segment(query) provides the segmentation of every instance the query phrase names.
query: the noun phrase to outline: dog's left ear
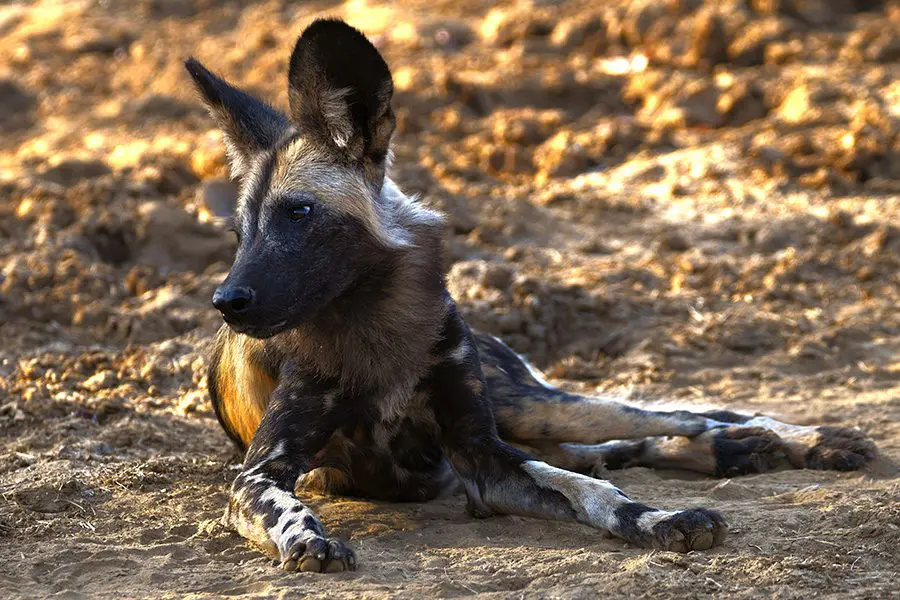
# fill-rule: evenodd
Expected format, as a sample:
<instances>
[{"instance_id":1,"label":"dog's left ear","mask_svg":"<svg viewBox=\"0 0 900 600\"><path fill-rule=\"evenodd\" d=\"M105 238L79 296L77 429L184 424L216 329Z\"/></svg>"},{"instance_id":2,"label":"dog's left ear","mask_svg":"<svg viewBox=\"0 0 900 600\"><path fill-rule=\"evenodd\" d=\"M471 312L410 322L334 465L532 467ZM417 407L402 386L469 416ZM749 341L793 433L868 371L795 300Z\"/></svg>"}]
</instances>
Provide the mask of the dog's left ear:
<instances>
[{"instance_id":1,"label":"dog's left ear","mask_svg":"<svg viewBox=\"0 0 900 600\"><path fill-rule=\"evenodd\" d=\"M204 67L200 62L190 57L184 64L204 102L225 136L226 145L233 178L244 179L251 169L252 161L255 155L271 149L290 130L291 124L285 116L255 97L233 86Z\"/></svg>"},{"instance_id":2,"label":"dog's left ear","mask_svg":"<svg viewBox=\"0 0 900 600\"><path fill-rule=\"evenodd\" d=\"M393 83L388 66L377 50L362 33L339 20L326 19L313 22L301 35L291 56L289 71L289 96L292 119L306 132L360 166L371 184L380 189L383 182L390 141L395 125L395 118L391 106Z\"/></svg>"}]
</instances>

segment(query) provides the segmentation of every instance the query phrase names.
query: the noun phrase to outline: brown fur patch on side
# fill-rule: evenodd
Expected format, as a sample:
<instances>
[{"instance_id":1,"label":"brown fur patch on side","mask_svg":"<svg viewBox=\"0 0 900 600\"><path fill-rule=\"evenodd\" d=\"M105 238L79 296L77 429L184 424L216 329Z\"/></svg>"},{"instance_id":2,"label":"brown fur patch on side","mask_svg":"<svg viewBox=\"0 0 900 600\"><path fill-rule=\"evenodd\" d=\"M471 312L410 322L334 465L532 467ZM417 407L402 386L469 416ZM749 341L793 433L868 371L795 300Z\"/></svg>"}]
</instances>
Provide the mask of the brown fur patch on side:
<instances>
[{"instance_id":1,"label":"brown fur patch on side","mask_svg":"<svg viewBox=\"0 0 900 600\"><path fill-rule=\"evenodd\" d=\"M245 447L249 445L262 417L277 382L259 365L259 356L262 350L263 342L246 336L235 334L229 330L224 336L216 383L220 402L220 414L224 426L241 440Z\"/></svg>"},{"instance_id":2,"label":"brown fur patch on side","mask_svg":"<svg viewBox=\"0 0 900 600\"><path fill-rule=\"evenodd\" d=\"M335 495L347 494L352 489L352 478L344 471L334 467L318 467L303 474L298 478L295 488L299 488L324 494Z\"/></svg>"},{"instance_id":3,"label":"brown fur patch on side","mask_svg":"<svg viewBox=\"0 0 900 600\"><path fill-rule=\"evenodd\" d=\"M475 396L481 396L484 390L483 382L477 377L471 377L466 380L466 384Z\"/></svg>"}]
</instances>

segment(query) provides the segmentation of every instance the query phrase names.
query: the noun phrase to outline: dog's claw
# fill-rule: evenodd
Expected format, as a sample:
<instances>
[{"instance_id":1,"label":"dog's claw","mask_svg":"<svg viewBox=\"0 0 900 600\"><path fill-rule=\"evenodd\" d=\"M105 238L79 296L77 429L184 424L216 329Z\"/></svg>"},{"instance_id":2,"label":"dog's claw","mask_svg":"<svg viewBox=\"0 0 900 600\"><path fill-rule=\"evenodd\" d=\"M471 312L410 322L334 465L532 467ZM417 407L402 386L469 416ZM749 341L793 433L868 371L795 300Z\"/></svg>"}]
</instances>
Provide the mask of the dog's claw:
<instances>
[{"instance_id":1,"label":"dog's claw","mask_svg":"<svg viewBox=\"0 0 900 600\"><path fill-rule=\"evenodd\" d=\"M289 558L281 563L281 569L291 572L296 571L297 567L297 563L296 559Z\"/></svg>"},{"instance_id":2,"label":"dog's claw","mask_svg":"<svg viewBox=\"0 0 900 600\"><path fill-rule=\"evenodd\" d=\"M297 542L281 565L284 570L319 573L336 573L355 570L357 562L354 553L339 540L319 537Z\"/></svg>"},{"instance_id":3,"label":"dog's claw","mask_svg":"<svg viewBox=\"0 0 900 600\"><path fill-rule=\"evenodd\" d=\"M654 533L656 537L656 544L664 549L677 552L687 552L693 550L707 550L721 543L727 532L727 526L723 518L714 511L703 509L690 509L675 514L654 526Z\"/></svg>"}]
</instances>

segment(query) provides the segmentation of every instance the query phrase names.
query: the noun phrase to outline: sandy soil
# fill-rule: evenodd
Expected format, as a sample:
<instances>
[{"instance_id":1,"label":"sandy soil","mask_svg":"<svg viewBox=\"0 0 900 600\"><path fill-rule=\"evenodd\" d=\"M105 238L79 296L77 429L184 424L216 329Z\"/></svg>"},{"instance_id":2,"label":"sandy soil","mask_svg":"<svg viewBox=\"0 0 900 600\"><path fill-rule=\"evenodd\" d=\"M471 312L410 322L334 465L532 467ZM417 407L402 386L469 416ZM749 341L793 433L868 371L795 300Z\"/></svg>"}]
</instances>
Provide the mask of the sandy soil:
<instances>
[{"instance_id":1,"label":"sandy soil","mask_svg":"<svg viewBox=\"0 0 900 600\"><path fill-rule=\"evenodd\" d=\"M398 117L395 180L449 214L447 265L453 289L472 324L502 335L565 387L772 413L796 422L858 426L869 432L888 456L900 457L900 5L872 0L671 0L656 2L514 2L500 10L477 0L416 0L401 3L192 0L48 0L5 3L0 14L0 597L294 596L363 597L657 597L900 598L900 485L887 468L866 474L791 471L721 481L636 468L609 474L630 495L669 508L706 504L724 511L733 533L722 549L686 555L635 550L584 527L508 517L477 521L465 517L462 497L426 505L388 505L345 498L314 501L330 530L350 541L360 556L361 571L337 575L286 574L217 523L237 461L205 398L204 353L218 320L207 299L227 267L234 244L217 220L233 202L219 137L190 91L180 60L190 54L284 107L286 62L295 37L316 15L342 15L373 37L394 68Z\"/></svg>"}]
</instances>

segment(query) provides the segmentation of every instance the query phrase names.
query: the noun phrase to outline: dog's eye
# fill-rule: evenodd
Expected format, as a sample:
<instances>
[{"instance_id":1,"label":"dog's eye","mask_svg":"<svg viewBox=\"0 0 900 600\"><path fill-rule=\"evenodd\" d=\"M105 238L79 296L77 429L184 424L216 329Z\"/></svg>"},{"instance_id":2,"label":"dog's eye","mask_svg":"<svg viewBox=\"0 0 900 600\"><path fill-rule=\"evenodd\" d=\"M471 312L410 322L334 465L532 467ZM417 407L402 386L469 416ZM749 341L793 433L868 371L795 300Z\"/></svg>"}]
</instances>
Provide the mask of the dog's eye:
<instances>
[{"instance_id":1,"label":"dog's eye","mask_svg":"<svg viewBox=\"0 0 900 600\"><path fill-rule=\"evenodd\" d=\"M308 216L311 210L311 205L305 204L290 208L289 213L290 219L293 221L299 221Z\"/></svg>"}]
</instances>

